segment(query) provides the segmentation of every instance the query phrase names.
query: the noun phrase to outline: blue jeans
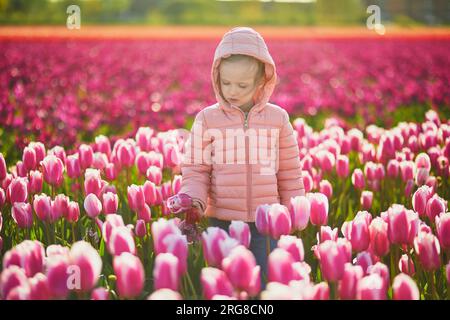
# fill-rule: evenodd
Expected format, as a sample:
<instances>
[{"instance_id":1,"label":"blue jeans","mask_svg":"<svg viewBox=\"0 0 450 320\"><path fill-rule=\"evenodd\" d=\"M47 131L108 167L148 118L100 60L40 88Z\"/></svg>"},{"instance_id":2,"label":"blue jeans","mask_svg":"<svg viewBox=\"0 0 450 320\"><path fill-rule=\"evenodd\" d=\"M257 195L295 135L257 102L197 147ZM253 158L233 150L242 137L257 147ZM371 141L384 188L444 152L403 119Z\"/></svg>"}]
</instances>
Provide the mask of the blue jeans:
<instances>
[{"instance_id":1,"label":"blue jeans","mask_svg":"<svg viewBox=\"0 0 450 320\"><path fill-rule=\"evenodd\" d=\"M265 290L265 285L267 278L267 258L266 243L267 245L266 237L258 232L255 223L247 223L250 228L251 237L250 246L250 251L254 254L256 261L257 265L261 266L261 288ZM218 227L224 230L228 233L228 228L232 221L227 221L221 220L214 218L209 218L209 226ZM271 238L270 239L270 251L277 247L277 241Z\"/></svg>"}]
</instances>

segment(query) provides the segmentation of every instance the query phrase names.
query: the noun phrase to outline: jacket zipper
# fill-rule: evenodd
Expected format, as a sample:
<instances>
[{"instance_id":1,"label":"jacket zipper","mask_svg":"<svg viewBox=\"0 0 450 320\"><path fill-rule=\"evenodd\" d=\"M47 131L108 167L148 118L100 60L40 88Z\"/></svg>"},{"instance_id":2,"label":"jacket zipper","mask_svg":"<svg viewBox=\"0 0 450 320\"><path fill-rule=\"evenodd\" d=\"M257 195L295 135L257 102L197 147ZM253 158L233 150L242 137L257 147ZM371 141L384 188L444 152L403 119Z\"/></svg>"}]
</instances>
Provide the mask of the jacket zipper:
<instances>
[{"instance_id":1,"label":"jacket zipper","mask_svg":"<svg viewBox=\"0 0 450 320\"><path fill-rule=\"evenodd\" d=\"M247 214L247 221L249 221L251 208L251 175L252 175L250 162L249 161L249 138L246 132L248 128L248 119L250 114L250 110L246 115L244 112L244 130L246 142L246 156L247 176L247 209L248 207Z\"/></svg>"}]
</instances>

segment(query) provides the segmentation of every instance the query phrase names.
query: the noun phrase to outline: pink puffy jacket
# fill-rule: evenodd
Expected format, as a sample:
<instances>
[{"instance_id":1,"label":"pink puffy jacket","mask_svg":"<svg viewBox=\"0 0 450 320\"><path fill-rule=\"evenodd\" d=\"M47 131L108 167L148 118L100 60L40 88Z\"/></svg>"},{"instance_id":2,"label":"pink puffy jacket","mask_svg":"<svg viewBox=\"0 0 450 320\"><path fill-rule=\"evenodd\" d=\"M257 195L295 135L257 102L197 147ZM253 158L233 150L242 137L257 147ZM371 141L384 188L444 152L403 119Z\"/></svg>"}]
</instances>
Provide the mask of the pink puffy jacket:
<instances>
[{"instance_id":1,"label":"pink puffy jacket","mask_svg":"<svg viewBox=\"0 0 450 320\"><path fill-rule=\"evenodd\" d=\"M245 27L238 27L227 32L216 49L211 72L213 87L218 103L205 108L198 113L192 126L181 165L182 180L180 193L186 193L201 203L206 216L226 220L239 220L247 222L254 222L256 208L262 204L280 203L288 206L290 198L302 194L303 185L298 144L287 112L280 107L268 102L276 84L277 77L275 64L261 35L252 29ZM254 95L254 105L247 115L239 108L231 105L221 96L219 81L219 66L221 58L230 54L244 54L252 56L265 63L265 86Z\"/></svg>"}]
</instances>

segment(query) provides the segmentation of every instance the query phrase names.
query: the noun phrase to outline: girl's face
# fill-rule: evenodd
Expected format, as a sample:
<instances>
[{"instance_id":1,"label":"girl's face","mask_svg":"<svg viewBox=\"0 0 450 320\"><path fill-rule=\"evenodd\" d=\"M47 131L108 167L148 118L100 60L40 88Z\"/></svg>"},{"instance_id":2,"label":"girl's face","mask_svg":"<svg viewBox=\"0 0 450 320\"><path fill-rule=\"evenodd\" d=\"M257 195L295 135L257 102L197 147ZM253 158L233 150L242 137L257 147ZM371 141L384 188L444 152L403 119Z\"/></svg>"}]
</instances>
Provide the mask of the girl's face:
<instances>
[{"instance_id":1,"label":"girl's face","mask_svg":"<svg viewBox=\"0 0 450 320\"><path fill-rule=\"evenodd\" d=\"M223 97L231 104L240 107L251 107L253 104L253 98L257 90L263 84L256 83L257 63L252 64L246 61L237 61L231 62L225 61L220 64L219 70L220 78L220 87Z\"/></svg>"}]
</instances>

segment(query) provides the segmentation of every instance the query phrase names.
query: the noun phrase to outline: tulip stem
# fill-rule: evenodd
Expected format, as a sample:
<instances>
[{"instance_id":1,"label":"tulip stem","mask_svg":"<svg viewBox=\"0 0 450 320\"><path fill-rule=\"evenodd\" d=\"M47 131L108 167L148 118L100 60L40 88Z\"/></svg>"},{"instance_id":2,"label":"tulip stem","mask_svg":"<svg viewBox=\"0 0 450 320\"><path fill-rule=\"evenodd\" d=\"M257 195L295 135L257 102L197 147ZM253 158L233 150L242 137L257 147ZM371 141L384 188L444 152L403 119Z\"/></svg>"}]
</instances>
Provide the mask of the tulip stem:
<instances>
[{"instance_id":1,"label":"tulip stem","mask_svg":"<svg viewBox=\"0 0 450 320\"><path fill-rule=\"evenodd\" d=\"M75 227L75 222L73 222L72 225L72 242L74 243L76 242Z\"/></svg>"},{"instance_id":2,"label":"tulip stem","mask_svg":"<svg viewBox=\"0 0 450 320\"><path fill-rule=\"evenodd\" d=\"M336 282L332 281L333 282L329 282L330 294L330 300L337 300L337 295L336 288L337 290L336 286L337 286Z\"/></svg>"},{"instance_id":3,"label":"tulip stem","mask_svg":"<svg viewBox=\"0 0 450 320\"><path fill-rule=\"evenodd\" d=\"M193 294L193 298L196 299L197 299L197 296L194 286L190 277L189 272L186 272L186 276L188 281L188 283Z\"/></svg>"},{"instance_id":4,"label":"tulip stem","mask_svg":"<svg viewBox=\"0 0 450 320\"><path fill-rule=\"evenodd\" d=\"M267 260L270 254L270 237L268 236L266 236L266 256Z\"/></svg>"}]
</instances>

